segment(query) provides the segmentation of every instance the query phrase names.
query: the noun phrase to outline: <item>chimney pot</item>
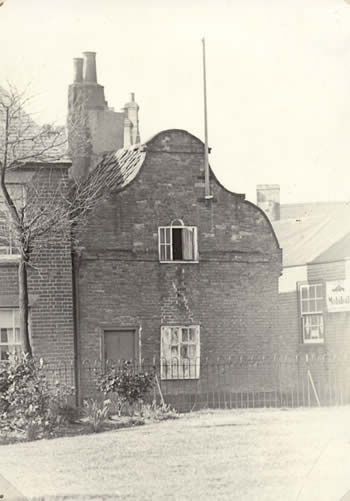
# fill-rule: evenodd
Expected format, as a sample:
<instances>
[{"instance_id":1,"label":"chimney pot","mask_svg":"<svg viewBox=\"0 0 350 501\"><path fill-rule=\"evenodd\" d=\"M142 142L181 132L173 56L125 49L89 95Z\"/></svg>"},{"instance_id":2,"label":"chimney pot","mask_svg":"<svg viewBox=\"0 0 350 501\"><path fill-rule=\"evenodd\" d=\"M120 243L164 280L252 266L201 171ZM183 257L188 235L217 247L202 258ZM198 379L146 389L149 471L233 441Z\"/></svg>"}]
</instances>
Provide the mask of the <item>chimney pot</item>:
<instances>
[{"instance_id":1,"label":"chimney pot","mask_svg":"<svg viewBox=\"0 0 350 501\"><path fill-rule=\"evenodd\" d=\"M134 102L135 100L135 93L133 92L131 92L130 96L131 102Z\"/></svg>"},{"instance_id":2,"label":"chimney pot","mask_svg":"<svg viewBox=\"0 0 350 501\"><path fill-rule=\"evenodd\" d=\"M84 67L84 82L93 83L97 83L96 62L96 52L83 52L85 62Z\"/></svg>"},{"instance_id":3,"label":"chimney pot","mask_svg":"<svg viewBox=\"0 0 350 501\"><path fill-rule=\"evenodd\" d=\"M83 81L83 58L74 58L73 61L73 68L74 74L73 81L74 83L78 83Z\"/></svg>"}]
</instances>

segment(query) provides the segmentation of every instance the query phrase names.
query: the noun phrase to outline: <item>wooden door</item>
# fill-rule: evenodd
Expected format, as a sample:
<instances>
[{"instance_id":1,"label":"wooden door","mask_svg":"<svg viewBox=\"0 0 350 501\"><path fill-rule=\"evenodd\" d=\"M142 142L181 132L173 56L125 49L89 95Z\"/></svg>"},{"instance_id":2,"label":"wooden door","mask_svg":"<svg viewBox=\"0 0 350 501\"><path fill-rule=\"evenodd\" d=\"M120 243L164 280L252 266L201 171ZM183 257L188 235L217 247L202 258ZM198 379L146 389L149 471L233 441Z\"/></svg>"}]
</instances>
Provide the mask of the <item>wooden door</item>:
<instances>
[{"instance_id":1,"label":"wooden door","mask_svg":"<svg viewBox=\"0 0 350 501\"><path fill-rule=\"evenodd\" d=\"M136 331L135 329L119 329L117 330L109 330L104 332L104 353L105 361L114 362L122 361L127 360L133 361L137 359L137 354Z\"/></svg>"}]
</instances>

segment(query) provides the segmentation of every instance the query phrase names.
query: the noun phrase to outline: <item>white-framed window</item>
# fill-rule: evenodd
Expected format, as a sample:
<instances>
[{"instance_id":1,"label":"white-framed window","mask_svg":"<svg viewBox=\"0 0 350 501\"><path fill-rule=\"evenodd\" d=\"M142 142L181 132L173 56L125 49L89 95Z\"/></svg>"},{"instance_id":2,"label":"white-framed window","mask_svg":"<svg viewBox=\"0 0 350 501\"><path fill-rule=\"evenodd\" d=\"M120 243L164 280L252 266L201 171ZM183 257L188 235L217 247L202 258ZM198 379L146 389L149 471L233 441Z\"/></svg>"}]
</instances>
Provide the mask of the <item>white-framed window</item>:
<instances>
[{"instance_id":1,"label":"white-framed window","mask_svg":"<svg viewBox=\"0 0 350 501\"><path fill-rule=\"evenodd\" d=\"M192 325L188 326L161 326L161 379L198 379L200 376L200 327L197 325Z\"/></svg>"},{"instance_id":2,"label":"white-framed window","mask_svg":"<svg viewBox=\"0 0 350 501\"><path fill-rule=\"evenodd\" d=\"M10 227L8 210L1 193L0 195L0 259L5 256L7 258L14 257L18 257L19 251L15 244L15 240ZM14 202L18 210L24 207L25 203L25 189L23 184L15 183L7 185L8 191Z\"/></svg>"},{"instance_id":3,"label":"white-framed window","mask_svg":"<svg viewBox=\"0 0 350 501\"><path fill-rule=\"evenodd\" d=\"M175 261L196 262L198 259L197 227L193 226L185 226L181 220L177 220L174 225L173 223L169 226L163 226L158 228L159 256L160 262L171 262Z\"/></svg>"},{"instance_id":4,"label":"white-framed window","mask_svg":"<svg viewBox=\"0 0 350 501\"><path fill-rule=\"evenodd\" d=\"M303 343L307 344L310 343L324 343L324 288L322 283L316 283L314 284L304 284L299 286L300 308Z\"/></svg>"},{"instance_id":5,"label":"white-framed window","mask_svg":"<svg viewBox=\"0 0 350 501\"><path fill-rule=\"evenodd\" d=\"M8 361L15 355L20 355L22 350L21 345L20 337L19 318L19 309L4 309L0 308L0 362Z\"/></svg>"}]
</instances>

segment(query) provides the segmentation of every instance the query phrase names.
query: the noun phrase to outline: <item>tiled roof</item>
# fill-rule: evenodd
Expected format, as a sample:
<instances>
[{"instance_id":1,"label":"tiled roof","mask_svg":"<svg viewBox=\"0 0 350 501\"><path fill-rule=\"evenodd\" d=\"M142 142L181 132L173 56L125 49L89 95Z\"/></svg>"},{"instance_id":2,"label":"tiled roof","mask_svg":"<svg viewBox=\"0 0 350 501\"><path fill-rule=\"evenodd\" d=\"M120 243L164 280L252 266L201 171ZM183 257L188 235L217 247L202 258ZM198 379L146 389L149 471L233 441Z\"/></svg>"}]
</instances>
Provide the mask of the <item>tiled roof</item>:
<instances>
[{"instance_id":1,"label":"tiled roof","mask_svg":"<svg viewBox=\"0 0 350 501\"><path fill-rule=\"evenodd\" d=\"M144 145L138 144L129 147L120 149L114 152L105 153L89 177L89 183L98 180L99 186L110 189L112 191L119 191L128 185L137 175L140 170L146 155L146 149Z\"/></svg>"},{"instance_id":2,"label":"tiled roof","mask_svg":"<svg viewBox=\"0 0 350 501\"><path fill-rule=\"evenodd\" d=\"M9 147L8 158L9 162L16 160L21 164L33 162L65 162L69 161L67 154L67 139L65 127L60 127L56 128L48 125L38 125L24 109L21 105L25 100L19 96L17 111L14 113L10 124L9 139L13 144ZM0 152L3 152L5 139L4 134L6 116L4 108L0 104ZM7 100L8 93L4 88L0 87L0 100Z\"/></svg>"},{"instance_id":3,"label":"tiled roof","mask_svg":"<svg viewBox=\"0 0 350 501\"><path fill-rule=\"evenodd\" d=\"M318 260L322 255L322 260L327 260L327 254L333 248L332 254L328 256L328 259L334 260L344 258L348 251L344 246L338 246L335 253L335 245L347 236L350 232L350 203L337 203L334 209L327 212L320 211L317 215L309 215L302 217L283 219L272 223L281 247L283 250L283 267L302 265Z\"/></svg>"}]
</instances>

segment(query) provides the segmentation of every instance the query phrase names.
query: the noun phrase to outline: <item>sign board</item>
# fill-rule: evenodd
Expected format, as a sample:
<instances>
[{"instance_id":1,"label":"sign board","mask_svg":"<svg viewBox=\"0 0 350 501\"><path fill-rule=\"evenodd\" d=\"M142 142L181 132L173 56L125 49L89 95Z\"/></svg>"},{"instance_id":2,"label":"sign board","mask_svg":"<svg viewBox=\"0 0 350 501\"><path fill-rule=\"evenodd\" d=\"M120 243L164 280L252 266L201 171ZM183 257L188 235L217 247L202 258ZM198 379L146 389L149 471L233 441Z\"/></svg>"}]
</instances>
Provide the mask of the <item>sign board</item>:
<instances>
[{"instance_id":1,"label":"sign board","mask_svg":"<svg viewBox=\"0 0 350 501\"><path fill-rule=\"evenodd\" d=\"M326 282L326 298L327 310L330 312L335 312L350 311L350 280L341 280L337 281Z\"/></svg>"}]
</instances>

